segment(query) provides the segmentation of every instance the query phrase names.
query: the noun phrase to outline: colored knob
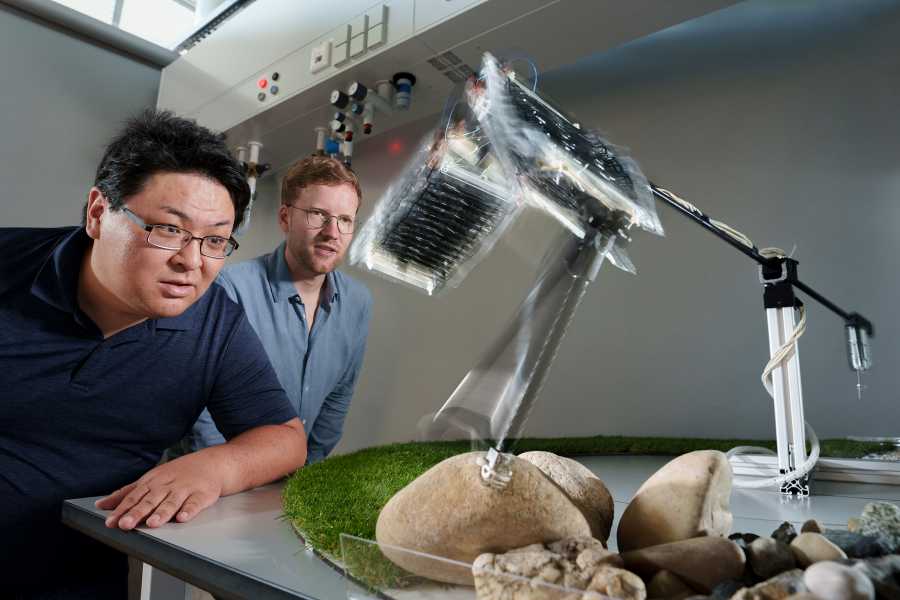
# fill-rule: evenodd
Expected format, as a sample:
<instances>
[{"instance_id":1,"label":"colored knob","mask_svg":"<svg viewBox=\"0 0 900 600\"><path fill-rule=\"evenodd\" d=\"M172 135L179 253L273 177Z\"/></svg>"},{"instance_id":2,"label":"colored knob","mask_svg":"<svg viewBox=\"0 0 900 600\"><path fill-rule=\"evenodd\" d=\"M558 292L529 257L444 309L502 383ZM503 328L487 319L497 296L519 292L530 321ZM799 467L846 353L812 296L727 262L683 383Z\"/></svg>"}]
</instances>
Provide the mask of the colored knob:
<instances>
[{"instance_id":1,"label":"colored knob","mask_svg":"<svg viewBox=\"0 0 900 600\"><path fill-rule=\"evenodd\" d=\"M344 93L339 90L333 90L331 94L330 99L331 104L341 109L346 108L349 103L349 97Z\"/></svg>"},{"instance_id":2,"label":"colored knob","mask_svg":"<svg viewBox=\"0 0 900 600\"><path fill-rule=\"evenodd\" d=\"M355 82L350 85L348 89L348 93L353 99L358 100L363 100L366 96L368 92L367 88L362 84L358 82Z\"/></svg>"}]
</instances>

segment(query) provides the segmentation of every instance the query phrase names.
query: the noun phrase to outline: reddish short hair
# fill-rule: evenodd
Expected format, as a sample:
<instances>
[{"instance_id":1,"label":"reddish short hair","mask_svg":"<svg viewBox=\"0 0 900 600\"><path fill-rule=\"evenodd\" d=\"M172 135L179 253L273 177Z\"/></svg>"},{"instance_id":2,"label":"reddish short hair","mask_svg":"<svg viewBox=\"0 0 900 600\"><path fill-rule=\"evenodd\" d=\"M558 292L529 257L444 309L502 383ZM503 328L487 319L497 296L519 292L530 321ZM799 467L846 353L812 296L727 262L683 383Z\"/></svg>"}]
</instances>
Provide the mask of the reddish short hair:
<instances>
[{"instance_id":1,"label":"reddish short hair","mask_svg":"<svg viewBox=\"0 0 900 600\"><path fill-rule=\"evenodd\" d=\"M356 174L339 160L325 156L311 156L295 162L288 170L282 181L281 192L281 204L290 206L303 189L315 185L334 186L346 184L351 185L356 192L357 198L361 203L361 188Z\"/></svg>"}]
</instances>

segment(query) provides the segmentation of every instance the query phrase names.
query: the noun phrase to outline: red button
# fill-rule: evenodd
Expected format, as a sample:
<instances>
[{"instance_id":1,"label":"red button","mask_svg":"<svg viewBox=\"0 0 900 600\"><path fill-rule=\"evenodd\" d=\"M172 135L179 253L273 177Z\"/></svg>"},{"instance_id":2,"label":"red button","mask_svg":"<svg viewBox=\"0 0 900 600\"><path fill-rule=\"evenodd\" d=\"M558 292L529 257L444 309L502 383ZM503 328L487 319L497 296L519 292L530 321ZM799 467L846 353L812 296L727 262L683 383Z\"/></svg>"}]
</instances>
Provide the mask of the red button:
<instances>
[{"instance_id":1,"label":"red button","mask_svg":"<svg viewBox=\"0 0 900 600\"><path fill-rule=\"evenodd\" d=\"M264 89L268 87L268 83L267 79L263 78L258 81L258 86L260 89Z\"/></svg>"}]
</instances>

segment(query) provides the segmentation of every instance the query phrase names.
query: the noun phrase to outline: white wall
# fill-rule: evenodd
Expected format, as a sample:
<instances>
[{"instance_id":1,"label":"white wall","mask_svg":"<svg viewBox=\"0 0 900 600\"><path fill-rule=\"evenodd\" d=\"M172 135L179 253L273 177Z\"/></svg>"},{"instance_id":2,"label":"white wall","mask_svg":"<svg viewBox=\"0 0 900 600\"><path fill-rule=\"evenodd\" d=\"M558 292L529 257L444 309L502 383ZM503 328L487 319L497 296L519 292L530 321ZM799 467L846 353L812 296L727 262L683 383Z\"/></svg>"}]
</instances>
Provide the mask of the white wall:
<instances>
[{"instance_id":1,"label":"white wall","mask_svg":"<svg viewBox=\"0 0 900 600\"><path fill-rule=\"evenodd\" d=\"M0 203L0 226L59 226L79 223L83 206L104 148L126 118L145 107L154 106L159 82L159 70L45 24L5 6L0 5L0 136L0 179L4 184Z\"/></svg>"},{"instance_id":2,"label":"white wall","mask_svg":"<svg viewBox=\"0 0 900 600\"><path fill-rule=\"evenodd\" d=\"M809 326L800 348L807 418L822 437L898 435L898 332L900 189L900 2L884 0L816 0L802 1L752 0L542 76L541 88L585 123L602 129L612 142L628 147L650 178L752 236L758 246L796 247L801 279L847 310L861 312L875 323L874 366L861 402L856 399L855 377L847 366L841 320L810 301ZM528 434L540 436L597 434L774 437L772 405L758 379L768 354L761 288L754 263L666 207L658 207L668 236L636 235L630 251L639 273L636 277L605 267L582 304L529 422ZM433 299L351 268L372 289L376 303L366 364L339 451L415 437L418 418L439 408L525 295L540 253L534 224L514 233L457 289ZM401 168L409 152L437 117L359 144L355 164L364 185L364 214ZM276 175L265 180L253 230L243 242L241 256L246 259L275 245ZM393 156L387 149L393 140L406 145L404 157Z\"/></svg>"}]
</instances>

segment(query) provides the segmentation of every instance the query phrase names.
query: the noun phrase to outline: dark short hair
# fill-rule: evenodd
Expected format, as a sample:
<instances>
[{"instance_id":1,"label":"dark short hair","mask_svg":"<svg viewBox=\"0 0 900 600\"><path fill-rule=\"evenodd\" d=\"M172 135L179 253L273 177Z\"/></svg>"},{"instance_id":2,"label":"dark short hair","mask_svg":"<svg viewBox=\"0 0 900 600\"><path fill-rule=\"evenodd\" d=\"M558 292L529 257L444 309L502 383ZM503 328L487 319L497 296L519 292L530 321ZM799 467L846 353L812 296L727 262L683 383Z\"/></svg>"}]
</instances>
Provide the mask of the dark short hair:
<instances>
[{"instance_id":1,"label":"dark short hair","mask_svg":"<svg viewBox=\"0 0 900 600\"><path fill-rule=\"evenodd\" d=\"M303 189L314 185L333 186L347 184L354 188L359 203L361 199L361 188L356 174L347 166L340 161L332 157L316 155L299 160L290 166L282 181L281 192L281 204L286 205L291 205Z\"/></svg>"},{"instance_id":2,"label":"dark short hair","mask_svg":"<svg viewBox=\"0 0 900 600\"><path fill-rule=\"evenodd\" d=\"M241 165L230 153L225 143L225 136L198 125L194 120L177 117L171 112L148 109L127 122L124 128L109 144L97 169L94 184L107 199L112 210L120 210L130 197L138 193L151 176L158 173L198 173L218 182L228 191L235 209L235 230L240 225L250 198L250 190Z\"/></svg>"}]
</instances>

